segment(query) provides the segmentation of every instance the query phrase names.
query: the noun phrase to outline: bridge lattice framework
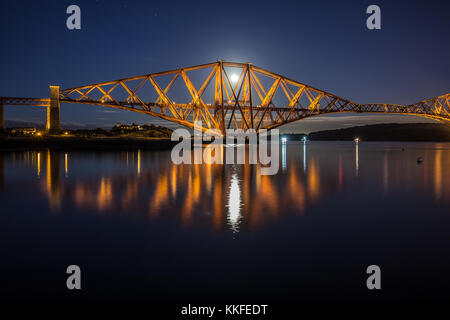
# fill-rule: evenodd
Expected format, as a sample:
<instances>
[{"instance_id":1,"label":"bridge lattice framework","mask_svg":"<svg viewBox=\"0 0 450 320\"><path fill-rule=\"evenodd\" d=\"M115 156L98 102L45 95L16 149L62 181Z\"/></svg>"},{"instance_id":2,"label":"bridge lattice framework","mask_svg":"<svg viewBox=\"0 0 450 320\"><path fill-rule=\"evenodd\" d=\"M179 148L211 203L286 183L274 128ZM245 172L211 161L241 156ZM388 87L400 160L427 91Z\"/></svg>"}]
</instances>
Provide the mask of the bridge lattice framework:
<instances>
[{"instance_id":1,"label":"bridge lattice framework","mask_svg":"<svg viewBox=\"0 0 450 320\"><path fill-rule=\"evenodd\" d=\"M409 105L401 105L380 103L360 104L247 63L220 61L217 62L99 83L92 84L60 90L59 86L50 86L50 99L10 97L0 97L1 126L4 127L3 105L39 106L47 108L47 130L60 130L60 103L87 104L121 109L146 114L173 122L193 129L199 120L202 124L202 130L215 129L223 133L228 129L253 129L258 132L263 129L270 129L305 118L330 113L356 112L400 114L418 115L450 123L450 93ZM185 92L180 96L180 90Z\"/></svg>"}]
</instances>

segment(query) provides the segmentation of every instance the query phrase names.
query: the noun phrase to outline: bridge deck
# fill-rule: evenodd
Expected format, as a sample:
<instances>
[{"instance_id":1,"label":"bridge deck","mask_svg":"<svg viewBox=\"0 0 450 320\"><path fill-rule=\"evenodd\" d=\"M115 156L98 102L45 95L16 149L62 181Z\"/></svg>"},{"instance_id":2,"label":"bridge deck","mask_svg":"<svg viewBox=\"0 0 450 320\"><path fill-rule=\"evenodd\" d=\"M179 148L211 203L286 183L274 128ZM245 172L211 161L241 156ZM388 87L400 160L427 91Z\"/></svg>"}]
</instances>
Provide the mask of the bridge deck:
<instances>
[{"instance_id":1,"label":"bridge deck","mask_svg":"<svg viewBox=\"0 0 450 320\"><path fill-rule=\"evenodd\" d=\"M450 93L409 105L400 105L380 103L360 104L252 65L233 62L219 61L212 63L99 83L61 90L53 103L59 107L59 102L66 103L86 104L117 108L147 114L193 128L196 121L202 121L205 130L214 128L224 132L228 128L253 129L257 130L274 128L304 118L328 113L351 112L390 113L417 115L450 122ZM52 99L9 97L2 97L0 101L1 105L43 106L50 108ZM188 98L181 102L176 103L174 98L181 85L188 93ZM204 72L201 84L195 86L193 79L199 80L193 73ZM146 99L151 94L154 99Z\"/></svg>"}]
</instances>

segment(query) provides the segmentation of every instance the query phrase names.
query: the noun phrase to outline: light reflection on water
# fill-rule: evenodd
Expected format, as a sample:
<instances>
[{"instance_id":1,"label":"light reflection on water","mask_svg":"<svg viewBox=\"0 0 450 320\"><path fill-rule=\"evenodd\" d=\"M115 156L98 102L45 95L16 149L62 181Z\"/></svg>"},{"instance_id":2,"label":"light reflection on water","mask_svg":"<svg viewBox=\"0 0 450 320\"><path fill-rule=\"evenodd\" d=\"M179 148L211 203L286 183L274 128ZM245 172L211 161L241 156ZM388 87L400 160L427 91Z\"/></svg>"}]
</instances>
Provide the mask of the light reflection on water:
<instances>
[{"instance_id":1,"label":"light reflection on water","mask_svg":"<svg viewBox=\"0 0 450 320\"><path fill-rule=\"evenodd\" d=\"M351 191L362 184L370 184L374 191L380 190L387 197L391 191L413 188L415 193L422 196L429 196L444 203L449 201L449 170L445 170L450 162L450 148L448 144L317 143L299 143L290 142L281 145L280 171L274 176L263 176L259 174L259 165L248 164L238 165L205 164L201 165L175 165L171 163L170 152L147 152L139 150L134 152L90 153L38 151L2 153L0 157L0 184L4 193L20 187L15 180L25 180L29 185L27 192L44 194L48 199L49 208L56 213L62 210L67 206L74 206L79 210L89 210L103 215L114 211L124 215L146 217L153 219L173 218L185 226L205 222L216 229L226 228L227 223L234 232L239 232L241 224L251 227L279 218L284 215L301 215L319 201L339 194L346 189ZM416 162L418 155L424 158L423 165ZM46 173L42 177L42 167Z\"/></svg>"},{"instance_id":2,"label":"light reflection on water","mask_svg":"<svg viewBox=\"0 0 450 320\"><path fill-rule=\"evenodd\" d=\"M238 232L239 228L239 224L241 219L241 192L240 188L239 181L236 174L233 174L231 178L229 191L228 194L228 205L227 203L228 211L228 222L231 228L234 232Z\"/></svg>"},{"instance_id":3,"label":"light reflection on water","mask_svg":"<svg viewBox=\"0 0 450 320\"><path fill-rule=\"evenodd\" d=\"M0 236L2 241L0 267L0 295L33 296L33 292L54 297L68 294L57 275L69 264L76 263L89 268L89 278L99 281L85 293L92 298L117 297L158 298L198 297L315 299L374 297L365 289L363 275L368 264L378 263L386 275L382 297L448 297L450 281L442 276L449 269L448 249L450 245L450 143L405 143L331 142L288 142L281 148L279 172L272 176L261 175L258 164L216 165L173 165L170 159L170 152L59 152L49 151L0 152ZM40 270L34 281L25 277ZM112 278L116 287L110 286Z\"/></svg>"}]
</instances>

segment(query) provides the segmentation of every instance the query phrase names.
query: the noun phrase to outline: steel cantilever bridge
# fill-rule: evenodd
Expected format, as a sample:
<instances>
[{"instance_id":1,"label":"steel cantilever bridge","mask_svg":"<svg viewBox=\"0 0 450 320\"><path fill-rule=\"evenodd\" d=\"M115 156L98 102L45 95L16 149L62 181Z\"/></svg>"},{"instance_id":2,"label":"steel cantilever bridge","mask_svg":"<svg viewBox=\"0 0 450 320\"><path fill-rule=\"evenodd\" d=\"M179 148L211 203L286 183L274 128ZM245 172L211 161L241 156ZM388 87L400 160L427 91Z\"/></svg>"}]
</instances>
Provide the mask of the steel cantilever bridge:
<instances>
[{"instance_id":1,"label":"steel cantilever bridge","mask_svg":"<svg viewBox=\"0 0 450 320\"><path fill-rule=\"evenodd\" d=\"M59 130L59 115L60 103L88 104L116 108L150 115L193 128L196 121L202 121L202 130L216 129L223 133L229 128L252 129L259 131L263 129L270 129L308 117L330 113L353 112L409 114L432 118L450 123L450 93L409 105L400 105L379 103L359 104L255 66L250 63L240 63L219 61L212 63L94 84L59 90L58 86L51 86L51 99L21 98L0 97L0 105L26 105L47 107L47 129ZM182 90L185 94L179 95Z\"/></svg>"}]
</instances>

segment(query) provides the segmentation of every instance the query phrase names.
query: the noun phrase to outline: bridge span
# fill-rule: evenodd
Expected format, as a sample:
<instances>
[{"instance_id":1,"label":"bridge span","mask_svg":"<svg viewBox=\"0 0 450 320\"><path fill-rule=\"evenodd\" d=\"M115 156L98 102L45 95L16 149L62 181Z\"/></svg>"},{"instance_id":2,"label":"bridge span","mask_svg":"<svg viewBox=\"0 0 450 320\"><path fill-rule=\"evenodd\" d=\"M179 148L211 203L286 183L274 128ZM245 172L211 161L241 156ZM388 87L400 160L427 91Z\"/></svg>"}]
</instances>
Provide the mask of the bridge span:
<instances>
[{"instance_id":1,"label":"bridge span","mask_svg":"<svg viewBox=\"0 0 450 320\"><path fill-rule=\"evenodd\" d=\"M11 105L47 107L47 120L46 127L48 131L56 132L60 131L60 103L87 104L121 109L145 114L164 119L193 129L197 120L202 122L202 130L216 129L223 133L229 128L252 129L257 130L275 128L287 123L313 116L330 113L355 112L417 115L450 123L450 93L409 105L400 105L380 103L360 104L299 82L247 63L218 61L212 63L149 74L66 89L61 89L57 86L50 86L50 99L9 97L0 97L0 128L4 128L4 105Z\"/></svg>"}]
</instances>

